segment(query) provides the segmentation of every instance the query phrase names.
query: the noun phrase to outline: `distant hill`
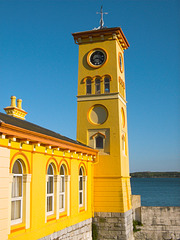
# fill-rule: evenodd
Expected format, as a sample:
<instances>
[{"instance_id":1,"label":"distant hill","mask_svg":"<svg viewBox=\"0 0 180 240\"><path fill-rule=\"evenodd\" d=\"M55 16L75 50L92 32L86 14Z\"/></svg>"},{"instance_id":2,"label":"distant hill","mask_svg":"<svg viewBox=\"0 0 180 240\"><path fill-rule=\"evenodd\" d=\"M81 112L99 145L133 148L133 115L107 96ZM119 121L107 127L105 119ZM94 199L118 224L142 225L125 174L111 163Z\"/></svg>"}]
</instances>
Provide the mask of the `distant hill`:
<instances>
[{"instance_id":1,"label":"distant hill","mask_svg":"<svg viewBox=\"0 0 180 240\"><path fill-rule=\"evenodd\" d=\"M130 173L130 176L133 178L180 178L180 172L152 172L146 171L148 172L138 172Z\"/></svg>"}]
</instances>

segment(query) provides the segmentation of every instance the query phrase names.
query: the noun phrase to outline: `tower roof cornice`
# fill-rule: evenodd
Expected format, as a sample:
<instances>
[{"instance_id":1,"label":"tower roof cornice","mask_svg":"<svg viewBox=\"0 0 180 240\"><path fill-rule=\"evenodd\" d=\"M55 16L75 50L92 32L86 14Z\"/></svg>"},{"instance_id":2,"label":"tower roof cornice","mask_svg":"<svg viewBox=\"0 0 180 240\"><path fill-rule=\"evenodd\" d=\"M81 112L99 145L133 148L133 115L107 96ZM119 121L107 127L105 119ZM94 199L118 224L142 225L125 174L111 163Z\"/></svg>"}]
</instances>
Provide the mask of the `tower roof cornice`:
<instances>
[{"instance_id":1,"label":"tower roof cornice","mask_svg":"<svg viewBox=\"0 0 180 240\"><path fill-rule=\"evenodd\" d=\"M73 33L74 40L76 44L82 44L91 42L95 42L107 40L118 40L121 45L123 49L126 49L130 46L121 28L120 27L116 27L114 28L106 28L95 30L86 31L82 32Z\"/></svg>"}]
</instances>

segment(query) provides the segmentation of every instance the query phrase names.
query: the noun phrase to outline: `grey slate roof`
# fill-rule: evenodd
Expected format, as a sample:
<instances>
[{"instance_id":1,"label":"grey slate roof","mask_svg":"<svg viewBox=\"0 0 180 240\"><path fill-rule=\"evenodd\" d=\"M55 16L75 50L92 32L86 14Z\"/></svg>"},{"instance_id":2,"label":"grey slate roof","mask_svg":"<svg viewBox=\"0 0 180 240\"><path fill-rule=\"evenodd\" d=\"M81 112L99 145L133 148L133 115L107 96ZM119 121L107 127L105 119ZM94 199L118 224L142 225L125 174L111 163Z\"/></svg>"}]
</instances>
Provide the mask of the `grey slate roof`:
<instances>
[{"instance_id":1,"label":"grey slate roof","mask_svg":"<svg viewBox=\"0 0 180 240\"><path fill-rule=\"evenodd\" d=\"M37 125L24 120L19 119L0 112L0 121L4 122L4 123L12 125L18 127L35 132L43 134L49 136L66 141L72 143L82 146L84 146L89 148L91 148L79 142L64 136L58 133L54 132L50 130Z\"/></svg>"}]
</instances>

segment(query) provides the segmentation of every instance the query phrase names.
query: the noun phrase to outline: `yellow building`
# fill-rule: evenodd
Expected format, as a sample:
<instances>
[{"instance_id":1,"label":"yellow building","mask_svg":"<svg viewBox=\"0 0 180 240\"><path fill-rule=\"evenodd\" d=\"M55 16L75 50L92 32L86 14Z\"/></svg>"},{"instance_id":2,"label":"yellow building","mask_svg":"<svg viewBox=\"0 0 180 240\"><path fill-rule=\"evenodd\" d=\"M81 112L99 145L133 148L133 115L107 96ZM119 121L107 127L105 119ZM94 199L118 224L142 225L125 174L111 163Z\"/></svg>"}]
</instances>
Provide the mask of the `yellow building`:
<instances>
[{"instance_id":1,"label":"yellow building","mask_svg":"<svg viewBox=\"0 0 180 240\"><path fill-rule=\"evenodd\" d=\"M99 162L94 165L94 210L97 216L103 217L114 216L130 216L126 218L131 218L131 193L129 171L128 141L127 128L126 98L125 91L124 56L124 50L128 48L129 44L120 27L116 28L104 28L90 31L75 33L73 35L75 41L79 46L78 94L77 99L77 140L91 147L99 150ZM129 220L128 226L125 226L120 230L129 232L129 238L131 238L132 221ZM105 238L107 233L103 231L104 227L102 224L102 237ZM112 230L112 226L108 229ZM99 229L101 228L99 224Z\"/></svg>"},{"instance_id":2,"label":"yellow building","mask_svg":"<svg viewBox=\"0 0 180 240\"><path fill-rule=\"evenodd\" d=\"M79 63L77 107L77 141L73 140L24 120L26 113L22 108L21 99L16 100L15 96L11 96L11 106L5 108L6 114L0 113L0 239L4 240L11 239L17 240L54 239L66 239L70 240L81 239L92 240L92 220L94 229L98 231L98 239L133 239L132 228L131 193L129 171L128 142L124 67L124 52L129 46L121 28L103 28L96 30L82 32L73 34L74 40L79 46Z\"/></svg>"},{"instance_id":3,"label":"yellow building","mask_svg":"<svg viewBox=\"0 0 180 240\"><path fill-rule=\"evenodd\" d=\"M92 214L92 179L93 173L92 168L92 164L96 162L97 150L92 149L76 141L70 139L54 132L23 120L25 111L21 107L20 103L16 108L15 97L12 97L11 106L5 109L8 115L0 113L0 196L0 240L13 239L22 240L27 239L31 240L36 239L40 239L49 235L54 239L57 235L58 231L60 235L64 234L70 237L67 239L74 239L73 236L78 236L77 229L84 227L85 231L83 236L87 239L90 239L91 222ZM61 233L62 228L67 230ZM71 226L76 226L73 230Z\"/></svg>"}]
</instances>

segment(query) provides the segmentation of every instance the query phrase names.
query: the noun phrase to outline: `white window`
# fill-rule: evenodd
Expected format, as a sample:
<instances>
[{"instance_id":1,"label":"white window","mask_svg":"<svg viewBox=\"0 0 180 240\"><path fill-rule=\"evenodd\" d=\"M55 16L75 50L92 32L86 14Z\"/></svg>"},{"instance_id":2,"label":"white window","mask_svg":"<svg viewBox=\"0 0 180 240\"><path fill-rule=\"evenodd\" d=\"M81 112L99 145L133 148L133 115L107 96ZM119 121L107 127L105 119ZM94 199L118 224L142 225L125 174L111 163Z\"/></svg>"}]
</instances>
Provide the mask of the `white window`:
<instances>
[{"instance_id":1,"label":"white window","mask_svg":"<svg viewBox=\"0 0 180 240\"><path fill-rule=\"evenodd\" d=\"M60 169L60 184L59 199L59 208L60 212L65 211L66 205L66 192L65 177L65 170L63 164Z\"/></svg>"},{"instance_id":2,"label":"white window","mask_svg":"<svg viewBox=\"0 0 180 240\"><path fill-rule=\"evenodd\" d=\"M23 170L21 162L18 160L16 160L14 164L12 172L13 174L12 190L11 195L11 224L17 224L22 222L22 218L23 200Z\"/></svg>"},{"instance_id":3,"label":"white window","mask_svg":"<svg viewBox=\"0 0 180 240\"><path fill-rule=\"evenodd\" d=\"M54 213L54 173L52 164L50 164L48 168L47 175L48 173L47 189L47 215L50 215Z\"/></svg>"},{"instance_id":4,"label":"white window","mask_svg":"<svg viewBox=\"0 0 180 240\"><path fill-rule=\"evenodd\" d=\"M109 93L110 91L110 81L108 77L105 77L104 82L104 91L105 93Z\"/></svg>"},{"instance_id":5,"label":"white window","mask_svg":"<svg viewBox=\"0 0 180 240\"><path fill-rule=\"evenodd\" d=\"M79 171L79 206L82 207L84 206L84 191L83 176L83 171L82 166Z\"/></svg>"},{"instance_id":6,"label":"white window","mask_svg":"<svg viewBox=\"0 0 180 240\"><path fill-rule=\"evenodd\" d=\"M100 94L101 93L100 84L100 79L96 79L95 82L95 94Z\"/></svg>"}]
</instances>

